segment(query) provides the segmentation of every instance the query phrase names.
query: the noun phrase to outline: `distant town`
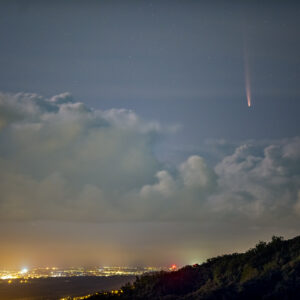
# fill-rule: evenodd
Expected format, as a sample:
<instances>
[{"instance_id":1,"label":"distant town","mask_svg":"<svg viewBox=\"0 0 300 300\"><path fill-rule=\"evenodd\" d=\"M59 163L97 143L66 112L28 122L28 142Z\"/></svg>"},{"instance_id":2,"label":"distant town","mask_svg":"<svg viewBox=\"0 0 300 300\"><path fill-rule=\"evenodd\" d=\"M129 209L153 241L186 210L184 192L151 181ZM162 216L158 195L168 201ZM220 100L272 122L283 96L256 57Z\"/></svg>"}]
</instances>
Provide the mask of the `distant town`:
<instances>
[{"instance_id":1,"label":"distant town","mask_svg":"<svg viewBox=\"0 0 300 300\"><path fill-rule=\"evenodd\" d=\"M169 269L170 270L175 270L178 266L173 265L169 268L147 267L121 267L115 266L93 267L89 268L81 267L76 267L64 268L52 267L34 268L30 269L28 268L24 268L20 270L0 270L0 279L7 281L8 283L12 283L14 280L18 280L21 283L26 283L30 282L30 279L42 278L61 277L89 276L103 276L105 277L119 275L136 275L136 276L144 274L144 273L153 272Z\"/></svg>"}]
</instances>

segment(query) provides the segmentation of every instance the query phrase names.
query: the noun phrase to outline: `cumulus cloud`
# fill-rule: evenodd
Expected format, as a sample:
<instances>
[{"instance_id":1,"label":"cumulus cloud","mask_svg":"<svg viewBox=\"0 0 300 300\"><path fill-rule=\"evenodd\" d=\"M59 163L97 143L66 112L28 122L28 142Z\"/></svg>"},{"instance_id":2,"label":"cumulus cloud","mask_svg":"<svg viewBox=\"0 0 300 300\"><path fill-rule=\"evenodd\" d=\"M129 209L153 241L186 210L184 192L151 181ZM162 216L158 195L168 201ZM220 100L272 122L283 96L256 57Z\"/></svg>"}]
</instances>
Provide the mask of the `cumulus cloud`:
<instances>
[{"instance_id":1,"label":"cumulus cloud","mask_svg":"<svg viewBox=\"0 0 300 300\"><path fill-rule=\"evenodd\" d=\"M109 209L119 198L123 193L153 181L153 175L159 168L160 164L153 155L152 146L160 132L161 128L140 120L133 112L124 110L115 110L109 111L91 110L82 103L75 102L69 94L65 93L48 99L33 94L1 95L0 100L0 119L2 124L0 133L1 197L1 218L46 218L83 217L87 206L91 210L84 218L97 214L99 220L105 216L109 215Z\"/></svg>"},{"instance_id":2,"label":"cumulus cloud","mask_svg":"<svg viewBox=\"0 0 300 300\"><path fill-rule=\"evenodd\" d=\"M211 195L210 198L212 208L216 210L225 211L236 213L253 218L270 221L270 219L277 221L288 216L291 220L295 212L294 206L297 201L300 184L299 161L298 154L300 150L297 144L298 138L281 141L276 141L272 144L264 147L258 151L258 146L254 144L243 144L236 149L233 154L225 157L221 162L216 165L215 170L218 180L218 191ZM287 155L287 153L293 153L293 155Z\"/></svg>"},{"instance_id":3,"label":"cumulus cloud","mask_svg":"<svg viewBox=\"0 0 300 300\"><path fill-rule=\"evenodd\" d=\"M209 182L208 169L204 161L204 159L198 156L194 155L195 156L190 156L187 161L181 164L180 169L183 179L185 185L189 187L199 187L204 188L207 186Z\"/></svg>"},{"instance_id":4,"label":"cumulus cloud","mask_svg":"<svg viewBox=\"0 0 300 300\"><path fill-rule=\"evenodd\" d=\"M166 166L156 158L154 148L162 134L170 133L172 127L164 127L158 122L146 122L133 111L124 109L94 110L88 107L83 103L75 101L70 94L64 93L47 99L35 94L0 94L0 220L22 220L51 219L85 221L148 221L159 220L168 221L181 220L196 221L202 224L224 220L241 219L259 223L282 220L284 224L297 223L299 217L300 169L300 141L299 137L269 142L249 142L227 149L224 140L219 151L212 147L212 153L217 153L214 165L198 154L191 156L177 166Z\"/></svg>"},{"instance_id":5,"label":"cumulus cloud","mask_svg":"<svg viewBox=\"0 0 300 300\"><path fill-rule=\"evenodd\" d=\"M167 171L163 170L164 171L159 171L156 175L158 181L159 182L152 185L146 185L142 187L141 191L141 195L145 197L152 197L163 196L168 197L172 196L175 192L176 188L176 185L172 177Z\"/></svg>"}]
</instances>

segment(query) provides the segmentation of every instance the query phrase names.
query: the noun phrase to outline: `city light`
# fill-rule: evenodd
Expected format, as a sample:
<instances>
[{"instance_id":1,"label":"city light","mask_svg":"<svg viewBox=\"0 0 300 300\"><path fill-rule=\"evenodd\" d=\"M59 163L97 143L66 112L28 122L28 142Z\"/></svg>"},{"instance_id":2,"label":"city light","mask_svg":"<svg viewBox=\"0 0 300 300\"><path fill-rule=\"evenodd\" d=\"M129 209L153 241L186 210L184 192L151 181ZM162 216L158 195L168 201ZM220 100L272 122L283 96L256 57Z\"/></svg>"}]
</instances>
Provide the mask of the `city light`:
<instances>
[{"instance_id":1,"label":"city light","mask_svg":"<svg viewBox=\"0 0 300 300\"><path fill-rule=\"evenodd\" d=\"M172 264L170 268L168 269L171 271L176 271L177 269L177 265L176 264Z\"/></svg>"},{"instance_id":2,"label":"city light","mask_svg":"<svg viewBox=\"0 0 300 300\"><path fill-rule=\"evenodd\" d=\"M5 275L1 276L1 279L4 280L15 278L13 276L8 274L9 275Z\"/></svg>"},{"instance_id":3,"label":"city light","mask_svg":"<svg viewBox=\"0 0 300 300\"><path fill-rule=\"evenodd\" d=\"M160 271L164 268L150 267L126 267L112 266L100 267L99 266L90 268L78 267L61 268L55 267L33 268L24 268L20 271L21 270L0 270L0 279L12 282L12 280L20 280L20 283L29 283L31 279L40 278L70 277L87 276L99 276L106 277L118 275L136 276L152 272ZM172 270L177 267L175 264Z\"/></svg>"}]
</instances>

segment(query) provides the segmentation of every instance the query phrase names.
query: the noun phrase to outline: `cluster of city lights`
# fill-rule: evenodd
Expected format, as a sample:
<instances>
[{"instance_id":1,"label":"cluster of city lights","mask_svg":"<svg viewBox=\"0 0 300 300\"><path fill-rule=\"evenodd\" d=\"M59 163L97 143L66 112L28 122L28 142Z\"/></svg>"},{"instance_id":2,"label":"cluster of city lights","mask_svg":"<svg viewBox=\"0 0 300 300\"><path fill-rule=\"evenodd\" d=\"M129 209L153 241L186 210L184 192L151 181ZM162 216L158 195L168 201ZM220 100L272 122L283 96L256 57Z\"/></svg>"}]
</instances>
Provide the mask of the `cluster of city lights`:
<instances>
[{"instance_id":1,"label":"cluster of city lights","mask_svg":"<svg viewBox=\"0 0 300 300\"><path fill-rule=\"evenodd\" d=\"M99 294L97 291L97 293L85 295L86 296L72 297L66 297L59 299L62 300L82 300L87 299L92 296L94 295L98 295ZM121 289L117 290L113 290L106 292L101 293L104 295L121 295L123 292L123 290Z\"/></svg>"},{"instance_id":2,"label":"cluster of city lights","mask_svg":"<svg viewBox=\"0 0 300 300\"><path fill-rule=\"evenodd\" d=\"M77 267L67 268L63 269L55 267L35 268L23 268L20 270L0 270L0 282L1 280L10 284L15 283L19 283L23 284L30 283L32 279L44 278L59 277L89 276L102 276L106 277L110 276L131 275L139 276L145 273L156 272L163 270L176 271L178 266L174 264L168 268L146 267L97 267L89 268ZM61 298L61 300L82 300L88 298L93 295L84 295L86 296L73 297ZM117 296L123 293L122 289L117 290L113 290L104 292L104 294Z\"/></svg>"},{"instance_id":3,"label":"cluster of city lights","mask_svg":"<svg viewBox=\"0 0 300 300\"><path fill-rule=\"evenodd\" d=\"M120 275L133 275L137 276L145 273L159 271L163 268L149 267L137 268L131 267L97 267L89 268L77 267L67 268L63 269L55 267L35 268L30 269L28 268L23 268L20 270L0 270L0 279L7 281L9 284L16 280L21 283L26 283L30 282L30 279L42 278L61 277L87 276L104 276L104 277Z\"/></svg>"}]
</instances>

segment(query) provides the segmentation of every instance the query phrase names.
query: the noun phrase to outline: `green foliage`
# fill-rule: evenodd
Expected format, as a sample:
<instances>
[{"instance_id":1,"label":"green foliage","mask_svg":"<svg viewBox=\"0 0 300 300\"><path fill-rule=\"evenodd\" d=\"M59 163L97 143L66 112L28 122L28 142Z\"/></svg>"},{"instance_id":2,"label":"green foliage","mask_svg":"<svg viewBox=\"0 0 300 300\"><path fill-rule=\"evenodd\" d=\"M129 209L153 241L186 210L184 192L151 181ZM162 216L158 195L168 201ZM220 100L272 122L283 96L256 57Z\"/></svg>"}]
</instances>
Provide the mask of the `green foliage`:
<instances>
[{"instance_id":1,"label":"green foliage","mask_svg":"<svg viewBox=\"0 0 300 300\"><path fill-rule=\"evenodd\" d=\"M243 283L254 278L259 274L258 270L250 265L246 264L243 269L240 282Z\"/></svg>"},{"instance_id":2,"label":"green foliage","mask_svg":"<svg viewBox=\"0 0 300 300\"><path fill-rule=\"evenodd\" d=\"M88 299L116 299L125 300L134 299L138 300L147 299L156 300L154 299L167 300L176 299L180 300L199 299L211 300L220 299L224 300L235 299L262 299L266 300L277 299L299 299L300 291L300 236L290 240L284 241L282 237L273 236L271 242L268 243L261 241L253 248L242 254L224 255L209 259L203 265L187 266L175 272L161 272L148 274L138 277L134 283L125 285L122 289L122 293L114 294L100 293Z\"/></svg>"}]
</instances>

